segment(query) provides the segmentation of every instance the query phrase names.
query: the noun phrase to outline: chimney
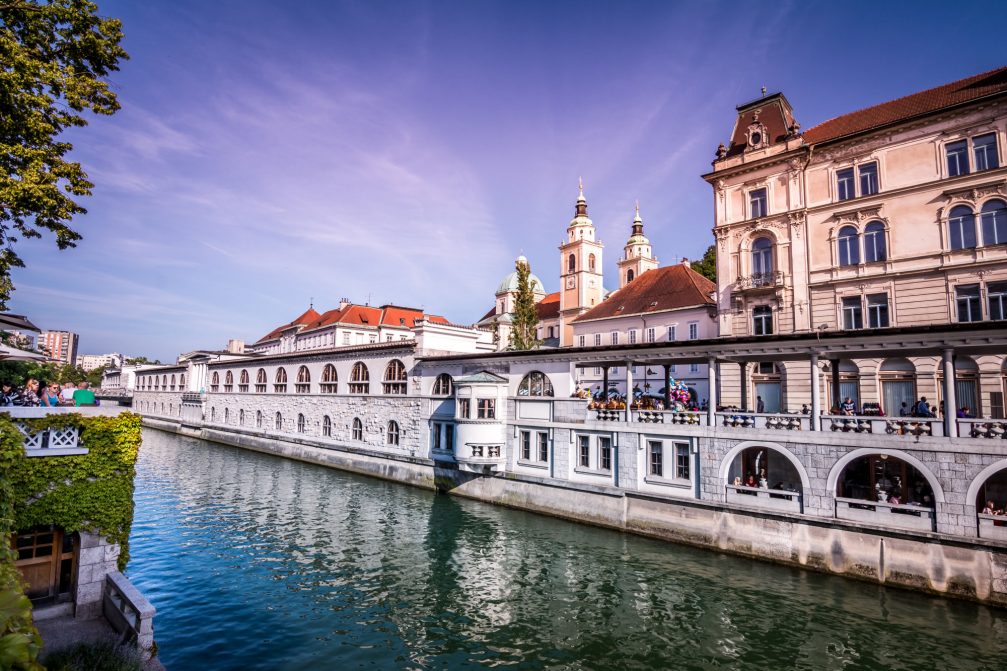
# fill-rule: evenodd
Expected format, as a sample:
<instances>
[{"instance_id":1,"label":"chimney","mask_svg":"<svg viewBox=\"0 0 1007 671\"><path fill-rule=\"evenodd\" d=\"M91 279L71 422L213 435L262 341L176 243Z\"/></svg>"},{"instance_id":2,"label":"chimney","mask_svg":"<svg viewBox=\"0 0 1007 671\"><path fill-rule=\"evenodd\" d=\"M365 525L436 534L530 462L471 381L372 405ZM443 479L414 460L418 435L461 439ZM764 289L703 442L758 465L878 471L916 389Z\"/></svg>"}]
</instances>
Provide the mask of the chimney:
<instances>
[{"instance_id":1,"label":"chimney","mask_svg":"<svg viewBox=\"0 0 1007 671\"><path fill-rule=\"evenodd\" d=\"M351 303L348 298L340 298L339 309L343 310L347 308L347 307L351 305Z\"/></svg>"},{"instance_id":2,"label":"chimney","mask_svg":"<svg viewBox=\"0 0 1007 671\"><path fill-rule=\"evenodd\" d=\"M690 262L688 258L687 257L683 257L682 260L682 264L688 266L690 266Z\"/></svg>"},{"instance_id":3,"label":"chimney","mask_svg":"<svg viewBox=\"0 0 1007 671\"><path fill-rule=\"evenodd\" d=\"M227 346L227 352L234 354L243 354L245 350L245 345L244 341L237 339L229 339Z\"/></svg>"}]
</instances>

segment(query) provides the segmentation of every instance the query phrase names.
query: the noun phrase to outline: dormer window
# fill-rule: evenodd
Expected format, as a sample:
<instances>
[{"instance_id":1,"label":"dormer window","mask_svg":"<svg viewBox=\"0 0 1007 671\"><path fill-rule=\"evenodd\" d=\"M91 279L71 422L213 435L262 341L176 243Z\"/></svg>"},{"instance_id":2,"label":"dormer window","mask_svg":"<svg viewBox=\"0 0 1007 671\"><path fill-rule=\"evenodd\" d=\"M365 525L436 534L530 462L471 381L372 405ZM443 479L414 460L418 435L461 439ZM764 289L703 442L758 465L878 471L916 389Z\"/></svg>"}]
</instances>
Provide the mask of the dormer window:
<instances>
[{"instance_id":1,"label":"dormer window","mask_svg":"<svg viewBox=\"0 0 1007 671\"><path fill-rule=\"evenodd\" d=\"M752 122L748 127L746 134L747 138L747 150L753 150L763 148L767 143L768 138L765 126L759 120L758 110L753 116Z\"/></svg>"}]
</instances>

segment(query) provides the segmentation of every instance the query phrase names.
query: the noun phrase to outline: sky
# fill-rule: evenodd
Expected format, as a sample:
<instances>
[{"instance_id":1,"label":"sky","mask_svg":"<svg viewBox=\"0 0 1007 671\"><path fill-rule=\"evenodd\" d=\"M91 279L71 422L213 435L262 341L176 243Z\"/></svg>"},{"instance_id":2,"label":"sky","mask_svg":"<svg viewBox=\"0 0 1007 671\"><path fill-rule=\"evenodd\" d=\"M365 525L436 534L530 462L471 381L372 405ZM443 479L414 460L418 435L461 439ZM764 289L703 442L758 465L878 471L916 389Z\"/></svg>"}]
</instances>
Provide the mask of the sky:
<instances>
[{"instance_id":1,"label":"sky","mask_svg":"<svg viewBox=\"0 0 1007 671\"><path fill-rule=\"evenodd\" d=\"M759 97L761 87L786 94L803 129L838 115L1007 64L1001 39L983 39L979 27L1007 20L1007 3L990 3L762 2L421 1L285 2L214 0L98 0L102 15L121 18L130 59L110 78L123 109L67 135L96 188L73 225L84 237L75 249L58 251L51 237L17 243L27 267L14 273L13 312L27 314L40 328L78 331L81 353L124 352L168 361L193 348L222 348L230 337L252 342L313 304L321 312L340 301L418 307L460 323L474 323L493 305L493 291L522 252L550 292L558 289L559 253L582 176L591 217L603 242L606 287L617 286L616 266L639 200L646 232L662 265L700 257L713 240L712 188L703 180L718 144L729 139L738 105Z\"/></svg>"}]
</instances>

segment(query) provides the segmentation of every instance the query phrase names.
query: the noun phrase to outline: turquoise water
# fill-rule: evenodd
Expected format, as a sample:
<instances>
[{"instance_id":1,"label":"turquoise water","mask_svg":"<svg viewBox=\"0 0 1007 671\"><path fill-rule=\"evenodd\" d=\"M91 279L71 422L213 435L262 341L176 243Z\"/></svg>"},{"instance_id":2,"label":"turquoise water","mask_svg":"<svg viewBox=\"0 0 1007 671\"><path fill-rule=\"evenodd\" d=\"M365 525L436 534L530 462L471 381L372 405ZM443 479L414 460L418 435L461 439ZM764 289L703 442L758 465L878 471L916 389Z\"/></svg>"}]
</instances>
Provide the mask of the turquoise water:
<instances>
[{"instance_id":1,"label":"turquoise water","mask_svg":"<svg viewBox=\"0 0 1007 671\"><path fill-rule=\"evenodd\" d=\"M688 548L441 495L314 466L147 430L138 466L129 577L156 606L155 632L161 658L170 671L205 669L684 669L1007 669L1007 612Z\"/></svg>"}]
</instances>

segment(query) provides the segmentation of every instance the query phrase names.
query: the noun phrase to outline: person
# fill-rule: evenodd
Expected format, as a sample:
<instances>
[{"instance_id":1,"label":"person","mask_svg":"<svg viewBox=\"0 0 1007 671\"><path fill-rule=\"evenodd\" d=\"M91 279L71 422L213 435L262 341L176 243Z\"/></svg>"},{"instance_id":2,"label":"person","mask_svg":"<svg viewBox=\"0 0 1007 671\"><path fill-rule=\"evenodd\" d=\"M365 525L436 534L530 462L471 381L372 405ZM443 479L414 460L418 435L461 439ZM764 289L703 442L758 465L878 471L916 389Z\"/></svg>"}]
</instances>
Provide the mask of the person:
<instances>
[{"instance_id":1,"label":"person","mask_svg":"<svg viewBox=\"0 0 1007 671\"><path fill-rule=\"evenodd\" d=\"M60 403L60 387L58 383L53 382L44 389L40 400L42 406L49 407L57 407Z\"/></svg>"},{"instance_id":2,"label":"person","mask_svg":"<svg viewBox=\"0 0 1007 671\"><path fill-rule=\"evenodd\" d=\"M736 476L733 482L733 486L737 487L742 485L742 481L740 476Z\"/></svg>"},{"instance_id":3,"label":"person","mask_svg":"<svg viewBox=\"0 0 1007 671\"><path fill-rule=\"evenodd\" d=\"M21 395L17 388L9 381L5 380L0 385L0 406L17 406L21 405Z\"/></svg>"},{"instance_id":4,"label":"person","mask_svg":"<svg viewBox=\"0 0 1007 671\"><path fill-rule=\"evenodd\" d=\"M745 482L745 486L750 487L756 487L756 481L753 473L749 473L747 480Z\"/></svg>"},{"instance_id":5,"label":"person","mask_svg":"<svg viewBox=\"0 0 1007 671\"><path fill-rule=\"evenodd\" d=\"M765 404L761 396L757 396L757 413L765 413Z\"/></svg>"},{"instance_id":6,"label":"person","mask_svg":"<svg viewBox=\"0 0 1007 671\"><path fill-rule=\"evenodd\" d=\"M806 415L810 414L810 409L808 405L803 403L801 411L801 414Z\"/></svg>"},{"instance_id":7,"label":"person","mask_svg":"<svg viewBox=\"0 0 1007 671\"><path fill-rule=\"evenodd\" d=\"M921 417L927 417L931 416L929 408L926 397L924 395L917 404L915 410L914 416Z\"/></svg>"},{"instance_id":8,"label":"person","mask_svg":"<svg viewBox=\"0 0 1007 671\"><path fill-rule=\"evenodd\" d=\"M63 385L63 389L61 393L61 404L66 405L73 405L73 395L75 391L75 388L72 382L65 382Z\"/></svg>"},{"instance_id":9,"label":"person","mask_svg":"<svg viewBox=\"0 0 1007 671\"><path fill-rule=\"evenodd\" d=\"M21 406L36 407L41 405L38 395L39 387L38 379L30 378L26 381L21 400Z\"/></svg>"},{"instance_id":10,"label":"person","mask_svg":"<svg viewBox=\"0 0 1007 671\"><path fill-rule=\"evenodd\" d=\"M981 514L988 515L994 515L996 510L994 502L990 500L986 503L986 507L983 509Z\"/></svg>"},{"instance_id":11,"label":"person","mask_svg":"<svg viewBox=\"0 0 1007 671\"><path fill-rule=\"evenodd\" d=\"M887 503L895 505L899 505L901 502L899 494L893 490L890 494Z\"/></svg>"},{"instance_id":12,"label":"person","mask_svg":"<svg viewBox=\"0 0 1007 671\"><path fill-rule=\"evenodd\" d=\"M846 415L851 416L855 414L855 405L850 397L846 397L841 406L842 414Z\"/></svg>"},{"instance_id":13,"label":"person","mask_svg":"<svg viewBox=\"0 0 1007 671\"><path fill-rule=\"evenodd\" d=\"M902 401L899 413L900 417L906 417L910 416L910 412L906 401Z\"/></svg>"},{"instance_id":14,"label":"person","mask_svg":"<svg viewBox=\"0 0 1007 671\"><path fill-rule=\"evenodd\" d=\"M94 392L89 389L89 382L83 381L78 384L78 388L73 393L73 401L75 406L96 405Z\"/></svg>"}]
</instances>

